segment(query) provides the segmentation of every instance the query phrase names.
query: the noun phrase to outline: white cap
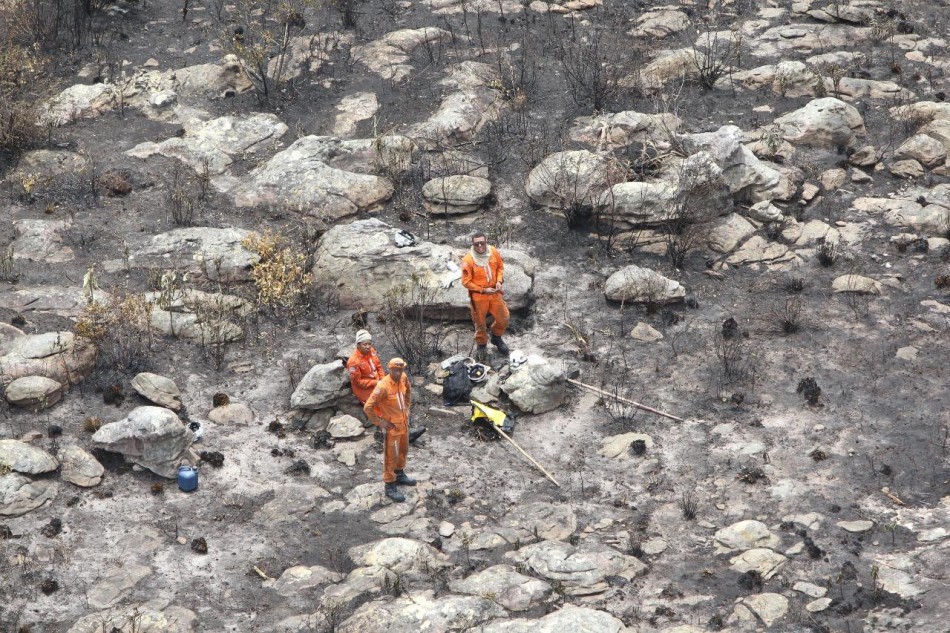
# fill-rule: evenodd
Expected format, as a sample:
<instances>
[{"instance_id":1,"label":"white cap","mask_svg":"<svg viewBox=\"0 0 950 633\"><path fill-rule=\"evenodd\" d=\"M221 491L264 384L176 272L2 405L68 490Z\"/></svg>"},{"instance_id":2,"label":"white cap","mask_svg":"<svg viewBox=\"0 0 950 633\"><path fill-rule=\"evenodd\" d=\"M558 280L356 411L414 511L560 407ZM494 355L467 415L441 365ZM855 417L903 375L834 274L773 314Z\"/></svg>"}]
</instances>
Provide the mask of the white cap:
<instances>
[{"instance_id":1,"label":"white cap","mask_svg":"<svg viewBox=\"0 0 950 633\"><path fill-rule=\"evenodd\" d=\"M356 334L355 340L357 344L363 342L372 341L372 336L367 329L360 329Z\"/></svg>"}]
</instances>

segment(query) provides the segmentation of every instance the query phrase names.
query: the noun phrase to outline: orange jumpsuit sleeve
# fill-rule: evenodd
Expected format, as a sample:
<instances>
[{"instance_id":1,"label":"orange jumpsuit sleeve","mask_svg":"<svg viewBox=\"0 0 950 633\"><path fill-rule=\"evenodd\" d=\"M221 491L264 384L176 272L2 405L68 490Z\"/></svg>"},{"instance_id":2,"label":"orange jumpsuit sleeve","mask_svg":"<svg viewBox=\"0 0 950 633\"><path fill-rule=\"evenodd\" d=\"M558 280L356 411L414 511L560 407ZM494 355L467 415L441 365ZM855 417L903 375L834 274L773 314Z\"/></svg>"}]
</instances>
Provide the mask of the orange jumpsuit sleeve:
<instances>
[{"instance_id":1,"label":"orange jumpsuit sleeve","mask_svg":"<svg viewBox=\"0 0 950 633\"><path fill-rule=\"evenodd\" d=\"M364 413L367 417L374 425L379 426L378 422L379 416L376 411L378 402L381 398L385 398L387 395L384 385L380 381L376 386L364 405L363 409Z\"/></svg>"}]
</instances>

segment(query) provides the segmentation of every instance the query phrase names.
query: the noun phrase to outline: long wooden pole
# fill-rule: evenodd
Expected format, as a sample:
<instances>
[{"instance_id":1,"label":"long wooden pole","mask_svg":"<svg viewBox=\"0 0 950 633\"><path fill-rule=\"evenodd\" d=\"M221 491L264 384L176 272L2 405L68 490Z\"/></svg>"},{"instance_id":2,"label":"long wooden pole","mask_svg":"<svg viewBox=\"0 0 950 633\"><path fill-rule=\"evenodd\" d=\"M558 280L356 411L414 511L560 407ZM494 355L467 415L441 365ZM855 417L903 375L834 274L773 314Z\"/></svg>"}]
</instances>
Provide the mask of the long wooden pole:
<instances>
[{"instance_id":1,"label":"long wooden pole","mask_svg":"<svg viewBox=\"0 0 950 633\"><path fill-rule=\"evenodd\" d=\"M567 379L567 382L574 385L608 397L643 410L671 419L681 422L686 421L681 418L650 407L615 394L612 394L596 387L573 379Z\"/></svg>"},{"instance_id":2,"label":"long wooden pole","mask_svg":"<svg viewBox=\"0 0 950 633\"><path fill-rule=\"evenodd\" d=\"M559 483L554 478L551 474L518 445L515 441L500 428L492 422L491 426L503 437L507 440L547 477L550 480L557 486L560 487Z\"/></svg>"}]
</instances>

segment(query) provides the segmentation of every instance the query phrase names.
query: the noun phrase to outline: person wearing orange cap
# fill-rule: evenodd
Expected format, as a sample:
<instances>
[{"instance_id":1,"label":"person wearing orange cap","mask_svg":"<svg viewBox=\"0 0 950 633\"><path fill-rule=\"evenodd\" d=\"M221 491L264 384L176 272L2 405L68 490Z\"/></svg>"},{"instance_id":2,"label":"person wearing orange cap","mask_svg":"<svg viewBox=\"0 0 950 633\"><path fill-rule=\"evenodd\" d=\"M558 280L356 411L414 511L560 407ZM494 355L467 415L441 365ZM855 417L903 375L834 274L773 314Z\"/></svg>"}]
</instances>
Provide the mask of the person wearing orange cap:
<instances>
[{"instance_id":1,"label":"person wearing orange cap","mask_svg":"<svg viewBox=\"0 0 950 633\"><path fill-rule=\"evenodd\" d=\"M471 317L475 327L476 359L483 362L487 355L487 345L489 341L489 331L487 325L487 318L489 313L493 318L490 334L490 340L500 353L507 355L509 350L502 337L506 330L509 320L509 310L504 300L504 293L502 289L504 278L504 263L497 249L488 245L486 235L481 231L476 231L472 237L472 248L462 259L462 274L461 283L469 291Z\"/></svg>"},{"instance_id":2,"label":"person wearing orange cap","mask_svg":"<svg viewBox=\"0 0 950 633\"><path fill-rule=\"evenodd\" d=\"M372 344L372 336L368 330L362 329L356 333L355 341L356 348L347 361L346 366L350 381L352 392L363 406L378 383L386 374L378 355ZM412 443L426 432L426 426L409 431L409 442Z\"/></svg>"},{"instance_id":3,"label":"person wearing orange cap","mask_svg":"<svg viewBox=\"0 0 950 633\"><path fill-rule=\"evenodd\" d=\"M408 448L408 425L411 406L411 390L408 378L405 374L406 362L400 358L394 358L388 362L389 374L380 379L364 405L363 411L371 422L383 430L384 440L384 454L383 469L384 495L396 502L405 502L405 496L398 490L397 485L415 486L417 481L404 473Z\"/></svg>"}]
</instances>

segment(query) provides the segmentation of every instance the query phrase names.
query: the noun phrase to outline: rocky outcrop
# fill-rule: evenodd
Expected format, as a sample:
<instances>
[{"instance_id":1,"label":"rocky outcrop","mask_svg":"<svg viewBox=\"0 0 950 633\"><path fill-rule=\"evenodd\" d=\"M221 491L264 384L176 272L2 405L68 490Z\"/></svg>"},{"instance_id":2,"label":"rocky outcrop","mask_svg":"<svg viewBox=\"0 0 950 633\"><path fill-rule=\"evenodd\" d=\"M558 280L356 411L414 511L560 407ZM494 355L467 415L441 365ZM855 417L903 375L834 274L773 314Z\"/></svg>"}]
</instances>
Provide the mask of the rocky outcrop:
<instances>
[{"instance_id":1,"label":"rocky outcrop","mask_svg":"<svg viewBox=\"0 0 950 633\"><path fill-rule=\"evenodd\" d=\"M269 113L255 113L243 117L229 116L221 117L208 121L197 121L185 123L184 134L159 142L143 142L125 153L129 156L144 159L156 154L177 159L193 168L199 174L221 174L238 158L255 153L276 144L289 128L274 115Z\"/></svg>"},{"instance_id":2,"label":"rocky outcrop","mask_svg":"<svg viewBox=\"0 0 950 633\"><path fill-rule=\"evenodd\" d=\"M828 97L813 100L801 108L777 118L775 122L785 139L792 143L827 149L833 149L840 145L848 146L853 144L857 136L865 134L864 121L856 108L838 99Z\"/></svg>"},{"instance_id":3,"label":"rocky outcrop","mask_svg":"<svg viewBox=\"0 0 950 633\"><path fill-rule=\"evenodd\" d=\"M175 413L162 407L142 406L132 410L123 420L102 426L92 437L93 446L109 451L122 454L131 461L163 477L172 478L177 477L177 467L194 440L194 435L181 421Z\"/></svg>"},{"instance_id":4,"label":"rocky outcrop","mask_svg":"<svg viewBox=\"0 0 950 633\"><path fill-rule=\"evenodd\" d=\"M525 565L541 578L560 581L567 595L576 596L583 596L601 593L608 588L606 576L618 576L629 581L646 572L647 567L636 558L622 554L610 548L596 545L576 547L562 541L542 541L505 554L505 558Z\"/></svg>"},{"instance_id":5,"label":"rocky outcrop","mask_svg":"<svg viewBox=\"0 0 950 633\"><path fill-rule=\"evenodd\" d=\"M635 142L658 144L668 143L670 136L678 131L683 122L678 117L670 113L650 114L631 111L614 112L576 118L569 132L571 139L597 149L609 149L628 146Z\"/></svg>"},{"instance_id":6,"label":"rocky outcrop","mask_svg":"<svg viewBox=\"0 0 950 633\"><path fill-rule=\"evenodd\" d=\"M75 256L73 249L65 244L61 234L69 228L70 223L66 221L43 220L33 219L23 219L13 222L15 237L12 247L14 259L33 262L44 262L48 264L62 263L73 260Z\"/></svg>"},{"instance_id":7,"label":"rocky outcrop","mask_svg":"<svg viewBox=\"0 0 950 633\"><path fill-rule=\"evenodd\" d=\"M561 608L536 620L517 619L511 620L496 620L480 629L478 633L562 633L566 632L587 633L629 633L630 629L625 626L623 621L604 611L568 604ZM693 633L676 629L663 629L670 633Z\"/></svg>"},{"instance_id":8,"label":"rocky outcrop","mask_svg":"<svg viewBox=\"0 0 950 633\"><path fill-rule=\"evenodd\" d=\"M403 137L389 137L385 139L343 140L332 137L304 136L243 178L222 178L215 181L217 186L231 195L237 207L276 206L330 222L367 210L375 208L390 198L394 189L389 179L373 174L375 170L406 163L412 149L411 142Z\"/></svg>"},{"instance_id":9,"label":"rocky outcrop","mask_svg":"<svg viewBox=\"0 0 950 633\"><path fill-rule=\"evenodd\" d=\"M451 33L435 27L426 27L415 29L403 29L387 33L384 37L364 45L353 47L351 53L353 59L361 63L385 80L397 83L406 78L413 70L409 57L416 48L423 45L436 46L451 39Z\"/></svg>"},{"instance_id":10,"label":"rocky outcrop","mask_svg":"<svg viewBox=\"0 0 950 633\"><path fill-rule=\"evenodd\" d=\"M0 383L7 384L21 377L30 376L43 376L66 386L78 383L90 374L95 365L96 350L90 343L76 337L72 332L62 331L33 335L28 335L17 339L11 344L8 352L0 358Z\"/></svg>"},{"instance_id":11,"label":"rocky outcrop","mask_svg":"<svg viewBox=\"0 0 950 633\"><path fill-rule=\"evenodd\" d=\"M196 340L203 344L217 345L239 340L244 337L244 330L233 321L240 321L251 312L251 306L240 297L219 293L209 293L192 289L188 289L166 296L159 292L146 293L144 298L151 305L150 318L151 325L156 331L168 336Z\"/></svg>"},{"instance_id":12,"label":"rocky outcrop","mask_svg":"<svg viewBox=\"0 0 950 633\"><path fill-rule=\"evenodd\" d=\"M554 153L543 159L541 163L532 169L527 178L525 186L526 191L531 200L540 205L557 209L567 209L574 205L590 207L599 199L600 195L610 184L609 160L604 156L585 150L574 150Z\"/></svg>"},{"instance_id":13,"label":"rocky outcrop","mask_svg":"<svg viewBox=\"0 0 950 633\"><path fill-rule=\"evenodd\" d=\"M451 147L471 141L475 134L488 122L498 117L503 102L502 91L498 90L499 81L497 69L487 64L471 61L465 61L450 68L446 77L439 82L447 94L442 99L435 113L422 123L411 127L407 134L423 147L432 150L445 147Z\"/></svg>"},{"instance_id":14,"label":"rocky outcrop","mask_svg":"<svg viewBox=\"0 0 950 633\"><path fill-rule=\"evenodd\" d=\"M685 135L679 137L687 150L693 154L687 161L703 158L711 162L719 169L722 178L734 199L756 203L774 197L773 191L780 185L781 172L755 156L752 151L743 145L743 131L735 126L727 125L714 132Z\"/></svg>"},{"instance_id":15,"label":"rocky outcrop","mask_svg":"<svg viewBox=\"0 0 950 633\"><path fill-rule=\"evenodd\" d=\"M312 270L317 287L336 296L343 307L377 310L385 306L387 294L394 292L402 294L400 299L412 307L420 298L419 287L428 288L424 308L434 316L442 315L448 318L469 319L469 296L459 281L461 275L459 265L463 251L454 248L417 239L413 245L402 247L397 245L398 230L377 219L369 219L333 227L321 238ZM530 301L535 261L523 253L506 249L501 251L505 264L504 288L506 301L510 309L516 310L526 307Z\"/></svg>"},{"instance_id":16,"label":"rocky outcrop","mask_svg":"<svg viewBox=\"0 0 950 633\"><path fill-rule=\"evenodd\" d=\"M173 268L205 276L214 281L249 281L252 267L261 260L258 255L241 244L252 233L246 230L230 228L190 227L177 229L156 235L142 246L131 261L132 266L143 267Z\"/></svg>"},{"instance_id":17,"label":"rocky outcrop","mask_svg":"<svg viewBox=\"0 0 950 633\"><path fill-rule=\"evenodd\" d=\"M497 565L450 583L450 590L456 593L481 596L489 593L493 596L493 600L509 611L525 611L543 602L551 594L552 589L549 583L518 573L511 565Z\"/></svg>"}]
</instances>

